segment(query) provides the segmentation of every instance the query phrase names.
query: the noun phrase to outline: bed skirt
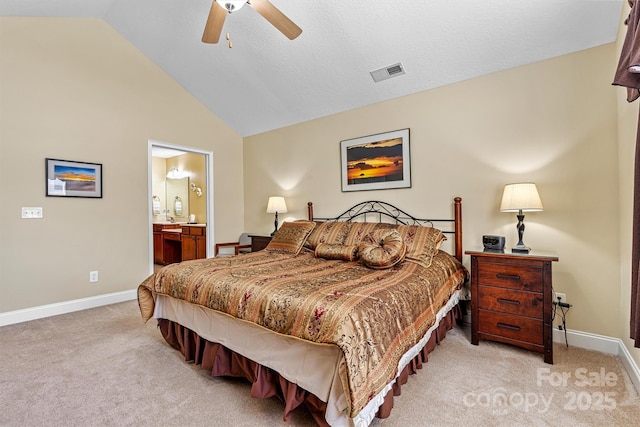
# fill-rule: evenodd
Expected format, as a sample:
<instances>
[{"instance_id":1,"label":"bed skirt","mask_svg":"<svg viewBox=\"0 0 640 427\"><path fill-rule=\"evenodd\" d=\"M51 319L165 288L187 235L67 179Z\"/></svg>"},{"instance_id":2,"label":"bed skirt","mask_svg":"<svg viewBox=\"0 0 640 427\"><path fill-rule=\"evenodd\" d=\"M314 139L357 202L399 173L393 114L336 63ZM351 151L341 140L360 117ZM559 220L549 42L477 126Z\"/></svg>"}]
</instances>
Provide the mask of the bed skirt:
<instances>
[{"instance_id":1,"label":"bed skirt","mask_svg":"<svg viewBox=\"0 0 640 427\"><path fill-rule=\"evenodd\" d=\"M279 397L285 404L283 419L288 422L293 411L300 405L305 406L320 426L328 426L325 417L326 403L311 393L281 377L276 371L261 365L217 343L210 342L184 326L166 319L158 319L158 326L166 342L184 355L186 361L200 365L214 376L244 377L252 383L251 396L261 398ZM417 373L428 360L428 354L445 338L446 334L462 317L462 312L458 303L443 318L422 349L401 372L390 391L385 395L384 403L379 407L376 418L388 418L393 407L394 396L400 396L402 385L407 382L409 375Z\"/></svg>"}]
</instances>

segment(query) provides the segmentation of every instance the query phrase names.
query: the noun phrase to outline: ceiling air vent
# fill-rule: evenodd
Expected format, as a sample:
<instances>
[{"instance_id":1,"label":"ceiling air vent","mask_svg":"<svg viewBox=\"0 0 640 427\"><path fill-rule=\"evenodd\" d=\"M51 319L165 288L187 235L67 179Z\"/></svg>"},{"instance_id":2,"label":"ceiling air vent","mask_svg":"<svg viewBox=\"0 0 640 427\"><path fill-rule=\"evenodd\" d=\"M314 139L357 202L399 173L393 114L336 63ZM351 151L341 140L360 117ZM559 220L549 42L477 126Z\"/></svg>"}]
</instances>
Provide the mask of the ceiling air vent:
<instances>
[{"instance_id":1,"label":"ceiling air vent","mask_svg":"<svg viewBox=\"0 0 640 427\"><path fill-rule=\"evenodd\" d=\"M390 65L380 69L372 71L370 73L374 81L377 82L385 80L394 77L405 74L404 66L400 63L395 63L397 64Z\"/></svg>"}]
</instances>

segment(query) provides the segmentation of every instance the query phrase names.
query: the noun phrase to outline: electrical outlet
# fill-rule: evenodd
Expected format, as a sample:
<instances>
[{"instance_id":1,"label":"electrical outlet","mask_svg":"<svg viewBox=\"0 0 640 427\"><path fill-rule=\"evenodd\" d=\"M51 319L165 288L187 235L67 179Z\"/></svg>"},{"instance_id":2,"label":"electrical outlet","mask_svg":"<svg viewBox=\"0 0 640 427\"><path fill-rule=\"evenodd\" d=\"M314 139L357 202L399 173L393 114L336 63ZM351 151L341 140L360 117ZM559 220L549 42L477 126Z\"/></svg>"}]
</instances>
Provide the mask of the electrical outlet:
<instances>
[{"instance_id":1,"label":"electrical outlet","mask_svg":"<svg viewBox=\"0 0 640 427\"><path fill-rule=\"evenodd\" d=\"M568 301L565 293L561 293L555 292L555 303L560 302L568 304Z\"/></svg>"},{"instance_id":2,"label":"electrical outlet","mask_svg":"<svg viewBox=\"0 0 640 427\"><path fill-rule=\"evenodd\" d=\"M98 282L98 271L91 271L89 274L89 279L90 283Z\"/></svg>"}]
</instances>

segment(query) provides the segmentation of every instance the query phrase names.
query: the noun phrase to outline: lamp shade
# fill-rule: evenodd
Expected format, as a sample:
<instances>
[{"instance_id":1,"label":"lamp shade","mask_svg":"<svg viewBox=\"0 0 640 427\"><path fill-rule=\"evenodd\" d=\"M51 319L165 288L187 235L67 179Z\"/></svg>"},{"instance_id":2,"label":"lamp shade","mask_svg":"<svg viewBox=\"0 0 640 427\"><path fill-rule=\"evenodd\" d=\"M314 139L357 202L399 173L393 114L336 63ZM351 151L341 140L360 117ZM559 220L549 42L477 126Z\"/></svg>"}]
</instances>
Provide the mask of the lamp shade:
<instances>
[{"instance_id":1,"label":"lamp shade","mask_svg":"<svg viewBox=\"0 0 640 427\"><path fill-rule=\"evenodd\" d=\"M266 213L287 213L287 208L284 197L277 196L269 197L267 209Z\"/></svg>"},{"instance_id":2,"label":"lamp shade","mask_svg":"<svg viewBox=\"0 0 640 427\"><path fill-rule=\"evenodd\" d=\"M536 183L514 183L505 185L500 210L502 212L533 211L543 211L543 206L535 184Z\"/></svg>"}]
</instances>

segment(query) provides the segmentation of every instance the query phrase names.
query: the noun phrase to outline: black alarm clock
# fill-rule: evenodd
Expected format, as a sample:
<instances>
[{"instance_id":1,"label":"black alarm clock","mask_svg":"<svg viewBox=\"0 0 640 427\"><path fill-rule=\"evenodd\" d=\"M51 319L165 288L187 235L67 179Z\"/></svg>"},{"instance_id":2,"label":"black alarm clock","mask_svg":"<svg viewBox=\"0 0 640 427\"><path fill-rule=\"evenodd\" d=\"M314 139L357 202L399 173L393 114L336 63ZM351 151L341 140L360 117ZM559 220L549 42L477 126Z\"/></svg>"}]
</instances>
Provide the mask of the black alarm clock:
<instances>
[{"instance_id":1,"label":"black alarm clock","mask_svg":"<svg viewBox=\"0 0 640 427\"><path fill-rule=\"evenodd\" d=\"M483 241L483 245L485 250L498 251L503 251L505 246L505 236L484 235L482 239Z\"/></svg>"}]
</instances>

